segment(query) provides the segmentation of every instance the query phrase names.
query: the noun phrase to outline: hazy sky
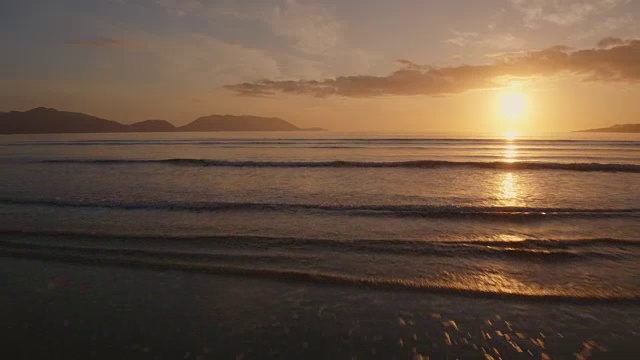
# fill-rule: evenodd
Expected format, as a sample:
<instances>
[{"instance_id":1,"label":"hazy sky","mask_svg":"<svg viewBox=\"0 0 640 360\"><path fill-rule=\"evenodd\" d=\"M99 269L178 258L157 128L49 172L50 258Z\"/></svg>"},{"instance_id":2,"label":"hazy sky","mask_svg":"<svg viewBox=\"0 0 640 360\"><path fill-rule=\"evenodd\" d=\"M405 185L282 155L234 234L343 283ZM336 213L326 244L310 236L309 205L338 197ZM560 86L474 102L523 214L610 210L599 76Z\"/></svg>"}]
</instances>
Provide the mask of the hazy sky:
<instances>
[{"instance_id":1,"label":"hazy sky","mask_svg":"<svg viewBox=\"0 0 640 360\"><path fill-rule=\"evenodd\" d=\"M294 0L101 0L12 0L0 2L0 111L23 110L38 106L77 111L124 122L161 118L181 124L212 113L249 114L282 117L301 126L321 126L336 130L456 131L561 131L640 121L640 40L640 4L639 0L458 0L438 1L420 0L316 1ZM507 93L525 100L525 110L514 119L505 119L498 104Z\"/></svg>"}]
</instances>

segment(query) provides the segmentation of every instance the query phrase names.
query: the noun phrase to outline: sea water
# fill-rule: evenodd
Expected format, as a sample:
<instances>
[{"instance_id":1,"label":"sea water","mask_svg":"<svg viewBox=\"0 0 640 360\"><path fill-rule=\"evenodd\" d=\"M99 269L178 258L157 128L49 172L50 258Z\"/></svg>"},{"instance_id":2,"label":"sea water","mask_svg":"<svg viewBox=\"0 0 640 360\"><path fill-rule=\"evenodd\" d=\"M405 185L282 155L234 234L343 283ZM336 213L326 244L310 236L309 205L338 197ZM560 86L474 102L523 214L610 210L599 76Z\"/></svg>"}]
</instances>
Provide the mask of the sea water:
<instances>
[{"instance_id":1,"label":"sea water","mask_svg":"<svg viewBox=\"0 0 640 360\"><path fill-rule=\"evenodd\" d=\"M290 284L340 293L357 289L373 299L410 292L446 302L463 302L468 309L473 301L498 301L506 306L535 302L551 306L579 306L568 311L575 315L622 310L636 312L640 299L640 137L632 134L548 134L507 139L493 135L301 132L279 133L227 133L19 135L0 137L0 249L5 259L35 259L46 262L205 275L212 278L222 275L241 281L276 281L270 288ZM630 323L619 337L630 346L638 331L638 321Z\"/></svg>"}]
</instances>

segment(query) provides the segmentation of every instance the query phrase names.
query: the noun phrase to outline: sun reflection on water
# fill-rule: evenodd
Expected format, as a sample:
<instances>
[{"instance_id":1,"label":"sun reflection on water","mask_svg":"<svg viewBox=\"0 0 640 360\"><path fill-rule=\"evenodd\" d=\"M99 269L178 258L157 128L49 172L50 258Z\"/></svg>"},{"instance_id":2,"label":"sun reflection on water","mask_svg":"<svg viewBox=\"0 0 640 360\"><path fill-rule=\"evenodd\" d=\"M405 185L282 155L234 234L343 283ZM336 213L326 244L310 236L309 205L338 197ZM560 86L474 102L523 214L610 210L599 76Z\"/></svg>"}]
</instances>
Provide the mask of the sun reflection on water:
<instances>
[{"instance_id":1,"label":"sun reflection on water","mask_svg":"<svg viewBox=\"0 0 640 360\"><path fill-rule=\"evenodd\" d=\"M505 162L515 162L518 155L517 149L518 151L518 149L517 145L513 144L509 144L505 146L504 151L503 157Z\"/></svg>"},{"instance_id":2,"label":"sun reflection on water","mask_svg":"<svg viewBox=\"0 0 640 360\"><path fill-rule=\"evenodd\" d=\"M493 292L512 294L532 294L537 292L532 287L510 276L506 272L499 271L487 271L483 273L476 274L472 278L479 290Z\"/></svg>"},{"instance_id":3,"label":"sun reflection on water","mask_svg":"<svg viewBox=\"0 0 640 360\"><path fill-rule=\"evenodd\" d=\"M523 236L519 235L503 234L499 234L491 238L493 241L502 242L520 242L526 239Z\"/></svg>"},{"instance_id":4,"label":"sun reflection on water","mask_svg":"<svg viewBox=\"0 0 640 360\"><path fill-rule=\"evenodd\" d=\"M500 205L507 206L515 206L519 193L519 187L516 179L513 173L505 173L502 179L499 191L499 197Z\"/></svg>"},{"instance_id":5,"label":"sun reflection on water","mask_svg":"<svg viewBox=\"0 0 640 360\"><path fill-rule=\"evenodd\" d=\"M494 265L478 271L468 272L461 274L456 274L448 272L441 274L443 276L442 280L446 282L446 286L461 289L470 289L483 292L505 294L539 295L543 295L546 291L530 284L528 284L511 275L514 270L499 264L492 264Z\"/></svg>"}]
</instances>

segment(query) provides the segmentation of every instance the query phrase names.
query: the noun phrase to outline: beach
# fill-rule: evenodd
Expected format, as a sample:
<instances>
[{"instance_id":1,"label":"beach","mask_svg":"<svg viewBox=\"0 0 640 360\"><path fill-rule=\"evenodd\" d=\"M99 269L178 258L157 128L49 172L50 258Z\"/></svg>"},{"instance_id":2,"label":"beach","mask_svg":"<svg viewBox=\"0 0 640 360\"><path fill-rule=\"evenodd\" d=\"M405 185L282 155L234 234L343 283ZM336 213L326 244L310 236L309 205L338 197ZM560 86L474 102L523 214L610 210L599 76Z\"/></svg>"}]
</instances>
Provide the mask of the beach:
<instances>
[{"instance_id":1,"label":"beach","mask_svg":"<svg viewBox=\"0 0 640 360\"><path fill-rule=\"evenodd\" d=\"M291 281L280 281L180 272L72 265L61 263L2 259L2 286L11 289L0 301L5 313L4 319L3 352L22 358L46 358L55 354L56 358L136 359L305 358L386 359L427 358L484 358L485 353L495 358L573 358L580 354L589 359L626 357L638 351L640 307L636 305L614 306L547 301L517 301L434 295L426 293L386 291L340 286L321 286Z\"/></svg>"}]
</instances>

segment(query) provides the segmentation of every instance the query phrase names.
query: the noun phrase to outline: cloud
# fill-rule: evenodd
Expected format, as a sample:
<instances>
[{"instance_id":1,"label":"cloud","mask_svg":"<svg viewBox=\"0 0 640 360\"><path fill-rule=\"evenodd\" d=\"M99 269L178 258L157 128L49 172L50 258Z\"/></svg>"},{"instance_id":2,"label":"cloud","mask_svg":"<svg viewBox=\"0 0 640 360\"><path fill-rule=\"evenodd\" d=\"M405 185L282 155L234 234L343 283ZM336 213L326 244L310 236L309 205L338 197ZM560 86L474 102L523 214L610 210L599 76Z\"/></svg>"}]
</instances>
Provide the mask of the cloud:
<instances>
[{"instance_id":1,"label":"cloud","mask_svg":"<svg viewBox=\"0 0 640 360\"><path fill-rule=\"evenodd\" d=\"M592 17L609 11L619 6L627 4L631 0L596 0L586 1L582 0L578 1L572 0L510 0L513 7L522 14L524 22L527 27L535 28L544 22L555 24L561 26L567 26L580 23Z\"/></svg>"},{"instance_id":2,"label":"cloud","mask_svg":"<svg viewBox=\"0 0 640 360\"><path fill-rule=\"evenodd\" d=\"M568 40L579 40L589 38L596 38L600 37L604 34L610 34L614 32L619 29L623 28L634 23L632 14L626 14L619 17L611 17L607 18L602 21L591 26L588 30L577 33L570 36Z\"/></svg>"},{"instance_id":3,"label":"cloud","mask_svg":"<svg viewBox=\"0 0 640 360\"><path fill-rule=\"evenodd\" d=\"M512 49L518 49L522 48L525 44L526 41L511 34L495 34L478 40L476 43L477 46L482 47L488 47L501 50Z\"/></svg>"},{"instance_id":4,"label":"cloud","mask_svg":"<svg viewBox=\"0 0 640 360\"><path fill-rule=\"evenodd\" d=\"M489 30L495 30L498 25L498 23L504 16L507 12L505 8L499 8L495 10L491 16L490 22L486 25Z\"/></svg>"},{"instance_id":5,"label":"cloud","mask_svg":"<svg viewBox=\"0 0 640 360\"><path fill-rule=\"evenodd\" d=\"M295 0L287 0L283 5L275 7L262 18L271 28L274 34L289 39L298 50L304 53L314 55L321 55L343 43L342 26L331 11L321 6L317 5L299 3Z\"/></svg>"},{"instance_id":6,"label":"cloud","mask_svg":"<svg viewBox=\"0 0 640 360\"><path fill-rule=\"evenodd\" d=\"M467 91L500 87L500 80L506 78L523 78L564 74L571 74L579 76L586 81L617 82L640 82L640 40L630 40L613 47L610 39L603 42L612 47L580 50L572 50L564 46L558 46L538 51L533 51L501 58L492 64L484 65L468 65L438 68L424 67L407 60L397 61L404 67L387 76L375 76L363 75L345 76L316 81L293 80L285 81L266 80L224 86L240 95L258 96L272 95L277 93L294 94L304 94L322 97L329 96L359 97L420 95L439 96L461 93Z\"/></svg>"},{"instance_id":7,"label":"cloud","mask_svg":"<svg viewBox=\"0 0 640 360\"><path fill-rule=\"evenodd\" d=\"M203 20L213 26L224 18L230 29L234 26L242 27L253 26L266 30L260 36L261 40L258 44L244 35L239 37L233 36L233 41L252 47L263 49L270 57L276 60L283 75L308 78L331 76L341 73L350 73L355 68L369 68L376 57L367 51L347 43L344 35L345 25L339 20L333 7L301 0L236 1L230 0L126 0L127 2L158 9L173 17L183 19L193 19L198 23ZM223 39L229 39L228 34L217 27L213 27L208 33Z\"/></svg>"},{"instance_id":8,"label":"cloud","mask_svg":"<svg viewBox=\"0 0 640 360\"><path fill-rule=\"evenodd\" d=\"M199 12L203 10L204 6L201 1L197 0L155 0L156 5L161 7L165 9L169 14L182 17L190 13Z\"/></svg>"},{"instance_id":9,"label":"cloud","mask_svg":"<svg viewBox=\"0 0 640 360\"><path fill-rule=\"evenodd\" d=\"M126 85L130 89L146 89L143 91L174 93L181 92L188 94L209 92L212 87L217 88L232 82L253 81L267 77L277 79L283 76L279 60L263 50L223 41L207 35L195 33L164 34L160 35L133 30L122 29L121 32L128 43L138 44L133 51L118 52L108 51L92 61L84 77L84 82L99 83L101 87ZM297 76L298 74L286 72L286 76Z\"/></svg>"},{"instance_id":10,"label":"cloud","mask_svg":"<svg viewBox=\"0 0 640 360\"><path fill-rule=\"evenodd\" d=\"M140 53L154 60L149 62L148 67L155 66L163 76L178 79L182 82L197 84L229 82L239 78L247 80L265 77L278 77L281 73L277 61L263 50L226 42L217 39L206 35L191 33L163 36L148 34L139 34L138 36L146 45L140 49Z\"/></svg>"},{"instance_id":11,"label":"cloud","mask_svg":"<svg viewBox=\"0 0 640 360\"><path fill-rule=\"evenodd\" d=\"M474 39L479 38L480 34L473 32L463 32L453 31L454 36L442 42L463 47L468 45L474 41Z\"/></svg>"},{"instance_id":12,"label":"cloud","mask_svg":"<svg viewBox=\"0 0 640 360\"><path fill-rule=\"evenodd\" d=\"M431 67L429 66L421 65L409 60L405 59L400 59L396 60L396 63L405 69L414 70L421 70L430 69Z\"/></svg>"},{"instance_id":13,"label":"cloud","mask_svg":"<svg viewBox=\"0 0 640 360\"><path fill-rule=\"evenodd\" d=\"M224 84L247 81L254 81L264 78L278 79L301 78L308 79L330 77L340 74L347 74L370 67L368 54L353 47L347 47L348 51L336 50L329 56L307 56L283 47L283 41L248 41L243 37L226 37L214 31L194 31L177 29L167 32L159 32L142 30L134 24L113 23L106 20L97 23L94 34L118 34L117 38L108 37L69 38L66 46L79 46L105 49L102 55L91 64L91 68L100 70L92 73L108 76L111 81L136 82L149 84L163 82L179 84L181 88L197 88L208 92L212 87L219 88ZM173 16L185 18L179 20L216 20L212 17L240 10L233 1L189 0L123 0L126 7L137 7L136 11L152 9ZM272 8L267 6L253 6L246 12L249 22L270 33L270 29L265 29L262 17ZM230 14L233 25L247 25L246 18L240 19ZM124 58L121 51L107 51L119 47L127 51Z\"/></svg>"},{"instance_id":14,"label":"cloud","mask_svg":"<svg viewBox=\"0 0 640 360\"><path fill-rule=\"evenodd\" d=\"M596 45L600 48L609 48L622 45L626 45L629 44L629 41L618 38L611 37L607 37L600 40Z\"/></svg>"},{"instance_id":15,"label":"cloud","mask_svg":"<svg viewBox=\"0 0 640 360\"><path fill-rule=\"evenodd\" d=\"M168 14L173 16L180 17L191 16L195 15L213 19L218 19L224 17L231 17L241 19L255 18L255 14L251 14L247 12L240 11L229 6L227 3L218 1L194 0L153 0L152 4L161 8ZM147 2L150 0L145 0L142 2Z\"/></svg>"},{"instance_id":16,"label":"cloud","mask_svg":"<svg viewBox=\"0 0 640 360\"><path fill-rule=\"evenodd\" d=\"M453 31L454 36L442 42L462 47L472 46L489 48L501 50L522 48L525 44L524 40L508 33L496 34L492 34L485 36L483 36L475 32L461 32Z\"/></svg>"},{"instance_id":17,"label":"cloud","mask_svg":"<svg viewBox=\"0 0 640 360\"><path fill-rule=\"evenodd\" d=\"M295 0L277 0L274 4L265 2L259 5L255 5L250 8L244 8L239 4L228 3L217 1L193 0L153 0L153 4L165 10L168 14L180 17L189 16L197 16L214 20L223 17L258 21L265 24L275 36L282 37L290 41L292 46L297 50L305 54L314 55L322 55L339 46L343 43L343 26L337 19L333 11L325 6L316 4L302 3Z\"/></svg>"},{"instance_id":18,"label":"cloud","mask_svg":"<svg viewBox=\"0 0 640 360\"><path fill-rule=\"evenodd\" d=\"M101 47L105 48L112 47L128 47L134 44L121 40L113 39L104 37L100 37L93 40L69 40L65 41L65 44L88 47Z\"/></svg>"}]
</instances>

